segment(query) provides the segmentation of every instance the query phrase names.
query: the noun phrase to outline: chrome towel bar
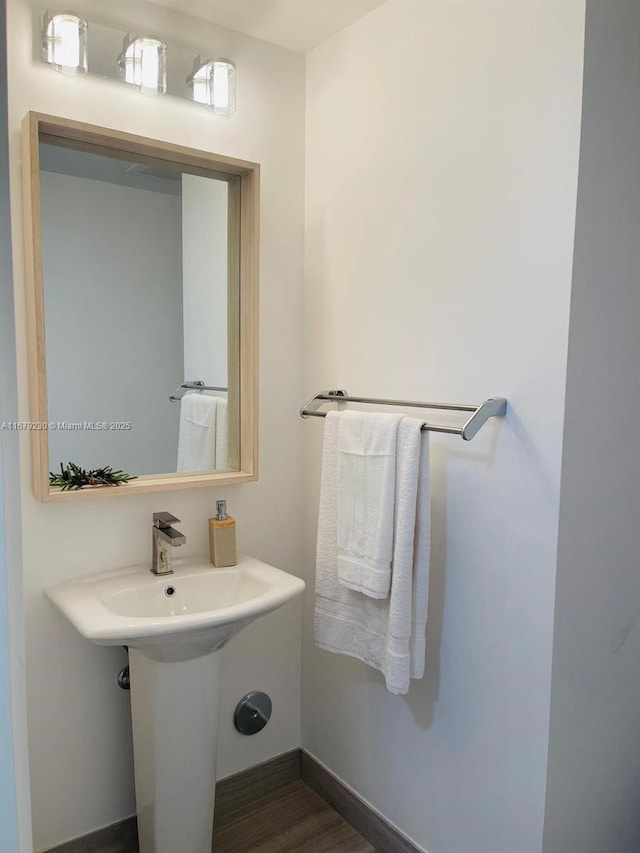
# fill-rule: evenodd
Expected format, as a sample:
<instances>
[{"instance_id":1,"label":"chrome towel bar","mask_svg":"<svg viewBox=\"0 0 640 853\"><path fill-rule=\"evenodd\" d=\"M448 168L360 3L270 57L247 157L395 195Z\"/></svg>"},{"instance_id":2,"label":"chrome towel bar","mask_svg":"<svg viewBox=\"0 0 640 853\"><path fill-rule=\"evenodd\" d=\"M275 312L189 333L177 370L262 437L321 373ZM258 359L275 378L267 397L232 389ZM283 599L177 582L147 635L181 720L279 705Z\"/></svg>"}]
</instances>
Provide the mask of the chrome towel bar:
<instances>
[{"instance_id":1,"label":"chrome towel bar","mask_svg":"<svg viewBox=\"0 0 640 853\"><path fill-rule=\"evenodd\" d=\"M187 381L178 386L169 396L170 401L180 401L188 390L211 391L228 392L227 388L205 385L202 380L197 380L193 381Z\"/></svg>"},{"instance_id":2,"label":"chrome towel bar","mask_svg":"<svg viewBox=\"0 0 640 853\"><path fill-rule=\"evenodd\" d=\"M316 417L326 417L327 412L317 410L325 402L347 402L404 407L411 407L441 410L471 412L471 417L460 427L423 423L422 430L458 435L468 442L473 438L489 418L499 416L505 416L507 408L507 401L503 398L490 398L479 404L449 404L433 402L423 402L351 396L343 389L320 391L301 408L300 413L301 418Z\"/></svg>"}]
</instances>

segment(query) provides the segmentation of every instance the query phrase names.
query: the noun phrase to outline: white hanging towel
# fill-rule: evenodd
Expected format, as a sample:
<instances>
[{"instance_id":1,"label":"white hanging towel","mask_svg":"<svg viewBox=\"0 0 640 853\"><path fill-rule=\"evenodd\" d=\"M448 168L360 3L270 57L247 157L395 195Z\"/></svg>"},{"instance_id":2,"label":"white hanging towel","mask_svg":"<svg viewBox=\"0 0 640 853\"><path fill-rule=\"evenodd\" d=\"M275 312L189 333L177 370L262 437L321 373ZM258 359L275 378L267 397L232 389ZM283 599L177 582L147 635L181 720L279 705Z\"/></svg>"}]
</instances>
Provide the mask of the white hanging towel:
<instances>
[{"instance_id":1,"label":"white hanging towel","mask_svg":"<svg viewBox=\"0 0 640 853\"><path fill-rule=\"evenodd\" d=\"M337 571L340 582L343 586L377 599L385 598L389 595L393 549L394 507L397 433L401 415L346 411L337 413L338 431L337 460Z\"/></svg>"},{"instance_id":2,"label":"white hanging towel","mask_svg":"<svg viewBox=\"0 0 640 853\"><path fill-rule=\"evenodd\" d=\"M383 600L376 600L342 586L337 575L337 458L339 413L329 412L325 424L317 549L314 633L316 644L325 650L355 657L384 674L387 689L394 694L406 694L411 678L423 677L425 661L425 630L427 614L430 530L429 453L427 436L421 433L422 421L404 417L398 426L397 441L395 532L390 596Z\"/></svg>"},{"instance_id":3,"label":"white hanging towel","mask_svg":"<svg viewBox=\"0 0 640 853\"><path fill-rule=\"evenodd\" d=\"M216 419L218 398L201 392L186 393L181 400L181 404L179 428L177 472L194 472L209 471L215 469L216 437Z\"/></svg>"}]
</instances>

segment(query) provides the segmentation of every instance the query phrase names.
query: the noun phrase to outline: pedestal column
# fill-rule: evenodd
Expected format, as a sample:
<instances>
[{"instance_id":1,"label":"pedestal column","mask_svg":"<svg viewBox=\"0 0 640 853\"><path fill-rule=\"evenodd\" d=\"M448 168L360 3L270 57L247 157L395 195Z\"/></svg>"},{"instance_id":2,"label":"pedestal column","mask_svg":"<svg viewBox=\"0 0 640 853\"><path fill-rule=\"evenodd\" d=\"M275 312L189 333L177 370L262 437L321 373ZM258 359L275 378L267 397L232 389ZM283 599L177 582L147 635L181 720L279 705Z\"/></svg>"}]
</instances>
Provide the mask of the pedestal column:
<instances>
[{"instance_id":1,"label":"pedestal column","mask_svg":"<svg viewBox=\"0 0 640 853\"><path fill-rule=\"evenodd\" d=\"M219 652L185 661L167 663L148 659L141 650L129 649L136 797L140 853L209 853L212 843L217 735L219 711Z\"/></svg>"}]
</instances>

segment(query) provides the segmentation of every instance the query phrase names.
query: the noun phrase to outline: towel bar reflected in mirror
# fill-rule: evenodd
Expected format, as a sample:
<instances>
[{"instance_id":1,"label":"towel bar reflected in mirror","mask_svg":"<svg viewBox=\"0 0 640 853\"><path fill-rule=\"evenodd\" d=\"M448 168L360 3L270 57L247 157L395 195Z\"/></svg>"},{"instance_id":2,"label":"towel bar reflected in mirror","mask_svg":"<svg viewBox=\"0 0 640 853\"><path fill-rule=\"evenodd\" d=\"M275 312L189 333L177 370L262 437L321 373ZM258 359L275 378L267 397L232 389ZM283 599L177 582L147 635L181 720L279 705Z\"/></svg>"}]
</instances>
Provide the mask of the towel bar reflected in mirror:
<instances>
[{"instance_id":1,"label":"towel bar reflected in mirror","mask_svg":"<svg viewBox=\"0 0 640 853\"><path fill-rule=\"evenodd\" d=\"M228 392L227 387L208 386L201 380L195 380L193 381L187 381L178 386L169 396L170 401L180 401L185 394L190 390L207 391Z\"/></svg>"}]
</instances>

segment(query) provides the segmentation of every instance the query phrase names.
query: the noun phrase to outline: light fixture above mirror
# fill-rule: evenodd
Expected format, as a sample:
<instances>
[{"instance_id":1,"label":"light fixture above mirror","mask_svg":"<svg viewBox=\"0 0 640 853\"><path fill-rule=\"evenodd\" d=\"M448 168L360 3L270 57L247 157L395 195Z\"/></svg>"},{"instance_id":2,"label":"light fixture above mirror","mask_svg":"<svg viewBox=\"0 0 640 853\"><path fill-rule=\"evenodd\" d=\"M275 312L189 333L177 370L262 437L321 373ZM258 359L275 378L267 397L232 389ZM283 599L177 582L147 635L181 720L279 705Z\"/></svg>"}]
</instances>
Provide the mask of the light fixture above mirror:
<instances>
[{"instance_id":1,"label":"light fixture above mirror","mask_svg":"<svg viewBox=\"0 0 640 853\"><path fill-rule=\"evenodd\" d=\"M41 46L41 58L56 70L67 75L86 74L88 69L87 58L87 21L72 13L53 14L48 11L43 18Z\"/></svg>"},{"instance_id":2,"label":"light fixture above mirror","mask_svg":"<svg viewBox=\"0 0 640 853\"><path fill-rule=\"evenodd\" d=\"M66 75L93 74L121 81L146 94L162 95L167 94L187 99L198 105L204 106L217 115L230 116L236 111L236 65L228 58L218 57L204 59L158 36L146 34L132 36L116 29L89 22L72 12L59 13L47 11L42 18L39 45L40 59Z\"/></svg>"},{"instance_id":3,"label":"light fixture above mirror","mask_svg":"<svg viewBox=\"0 0 640 853\"><path fill-rule=\"evenodd\" d=\"M124 82L134 86L140 91L146 94L164 94L166 90L166 60L167 48L165 43L159 39L148 37L139 37L131 38L128 33L123 42L123 48L118 60L121 78Z\"/></svg>"},{"instance_id":4,"label":"light fixture above mirror","mask_svg":"<svg viewBox=\"0 0 640 853\"><path fill-rule=\"evenodd\" d=\"M235 62L223 58L213 61L197 56L194 61L192 73L186 79L187 89L189 96L193 101L210 107L217 115L229 115L235 112Z\"/></svg>"}]
</instances>

